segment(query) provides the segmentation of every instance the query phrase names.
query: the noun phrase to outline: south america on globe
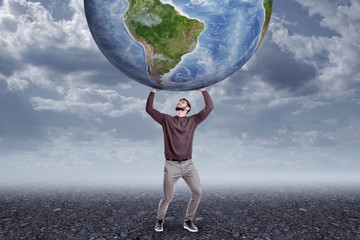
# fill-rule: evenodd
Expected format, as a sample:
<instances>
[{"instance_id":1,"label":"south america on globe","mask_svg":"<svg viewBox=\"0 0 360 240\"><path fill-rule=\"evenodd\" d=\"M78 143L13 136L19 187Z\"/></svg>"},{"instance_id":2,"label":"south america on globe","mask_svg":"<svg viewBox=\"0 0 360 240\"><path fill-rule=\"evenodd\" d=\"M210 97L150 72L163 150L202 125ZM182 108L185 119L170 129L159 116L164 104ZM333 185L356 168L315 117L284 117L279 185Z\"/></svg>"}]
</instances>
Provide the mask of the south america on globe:
<instances>
[{"instance_id":1,"label":"south america on globe","mask_svg":"<svg viewBox=\"0 0 360 240\"><path fill-rule=\"evenodd\" d=\"M226 78L235 72L245 64L258 48L264 37L270 21L272 9L272 0L230 0L226 1L212 0L84 0L85 13L89 28L96 43L103 54L115 67L132 79L148 86L160 89L179 91L196 89L212 85Z\"/></svg>"}]
</instances>

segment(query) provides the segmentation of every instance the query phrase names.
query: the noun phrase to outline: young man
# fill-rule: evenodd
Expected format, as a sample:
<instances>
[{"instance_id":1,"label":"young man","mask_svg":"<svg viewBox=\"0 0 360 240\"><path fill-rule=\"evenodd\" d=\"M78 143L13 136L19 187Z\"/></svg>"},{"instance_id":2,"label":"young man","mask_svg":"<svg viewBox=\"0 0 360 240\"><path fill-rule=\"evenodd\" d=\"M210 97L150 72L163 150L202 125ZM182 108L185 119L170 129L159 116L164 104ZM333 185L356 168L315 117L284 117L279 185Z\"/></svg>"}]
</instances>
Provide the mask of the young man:
<instances>
[{"instance_id":1,"label":"young man","mask_svg":"<svg viewBox=\"0 0 360 240\"><path fill-rule=\"evenodd\" d=\"M176 115L172 116L160 112L153 108L153 104L155 93L161 90L153 88L148 97L146 107L146 112L157 122L162 126L164 136L165 164L164 168L163 195L159 204L157 218L155 226L155 230L159 232L163 231L163 224L167 209L173 197L175 185L179 178L183 178L190 189L191 193L191 198L188 205L184 221L184 228L192 232L197 232L198 228L194 225L193 221L201 196L202 192L199 175L192 161L192 149L194 133L197 127L210 113L214 107L210 96L204 88L197 90L201 91L205 102L205 107L198 113L189 117L187 115L191 109L189 101L185 99L181 99L176 106Z\"/></svg>"}]
</instances>

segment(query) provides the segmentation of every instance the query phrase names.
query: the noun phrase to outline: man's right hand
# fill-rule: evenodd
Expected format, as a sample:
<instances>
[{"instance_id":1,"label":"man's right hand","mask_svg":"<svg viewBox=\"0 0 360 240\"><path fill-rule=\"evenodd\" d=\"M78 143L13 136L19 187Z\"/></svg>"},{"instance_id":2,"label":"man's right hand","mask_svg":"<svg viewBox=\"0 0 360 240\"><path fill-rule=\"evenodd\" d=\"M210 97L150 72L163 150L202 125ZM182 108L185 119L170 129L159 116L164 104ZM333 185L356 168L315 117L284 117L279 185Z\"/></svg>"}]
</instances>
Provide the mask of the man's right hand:
<instances>
[{"instance_id":1,"label":"man's right hand","mask_svg":"<svg viewBox=\"0 0 360 240\"><path fill-rule=\"evenodd\" d=\"M162 91L160 89L153 88L152 87L151 92L157 93L156 92Z\"/></svg>"}]
</instances>

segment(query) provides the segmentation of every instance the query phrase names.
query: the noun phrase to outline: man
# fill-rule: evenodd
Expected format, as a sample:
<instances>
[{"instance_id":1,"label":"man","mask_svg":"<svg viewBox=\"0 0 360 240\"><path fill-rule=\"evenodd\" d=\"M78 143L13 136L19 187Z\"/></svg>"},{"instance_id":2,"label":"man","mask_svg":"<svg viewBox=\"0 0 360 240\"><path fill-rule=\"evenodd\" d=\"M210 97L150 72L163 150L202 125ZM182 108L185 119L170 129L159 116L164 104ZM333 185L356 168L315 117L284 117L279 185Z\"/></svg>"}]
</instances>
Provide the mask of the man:
<instances>
[{"instance_id":1,"label":"man","mask_svg":"<svg viewBox=\"0 0 360 240\"><path fill-rule=\"evenodd\" d=\"M189 117L187 115L191 109L189 101L182 98L176 106L176 115L172 116L162 113L153 108L153 104L155 93L161 90L153 88L148 97L146 107L146 112L157 122L162 126L164 136L165 164L164 168L163 195L159 203L157 218L155 226L155 230L159 232L163 231L163 224L167 209L173 197L176 182L180 178L184 179L191 192L191 198L187 207L186 213L183 227L191 232L197 232L198 228L194 225L193 221L201 196L202 192L199 175L192 161L192 150L193 138L196 128L210 113L214 107L210 96L204 88L197 90L201 91L205 102L205 107L198 113Z\"/></svg>"}]
</instances>

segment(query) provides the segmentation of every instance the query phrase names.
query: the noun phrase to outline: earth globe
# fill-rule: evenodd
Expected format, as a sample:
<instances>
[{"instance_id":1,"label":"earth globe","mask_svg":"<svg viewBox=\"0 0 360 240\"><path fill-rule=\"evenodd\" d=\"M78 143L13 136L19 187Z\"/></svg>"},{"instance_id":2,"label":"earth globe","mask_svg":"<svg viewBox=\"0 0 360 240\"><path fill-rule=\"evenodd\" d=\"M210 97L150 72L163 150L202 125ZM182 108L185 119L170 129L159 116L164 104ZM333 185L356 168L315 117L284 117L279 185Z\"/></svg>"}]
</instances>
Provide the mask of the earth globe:
<instances>
[{"instance_id":1,"label":"earth globe","mask_svg":"<svg viewBox=\"0 0 360 240\"><path fill-rule=\"evenodd\" d=\"M251 57L258 48L264 37L269 24L272 10L272 0L116 0L84 0L85 13L90 31L97 45L106 58L118 69L132 79L147 86L166 90L181 91L197 89L212 85L228 77L242 67Z\"/></svg>"}]
</instances>

